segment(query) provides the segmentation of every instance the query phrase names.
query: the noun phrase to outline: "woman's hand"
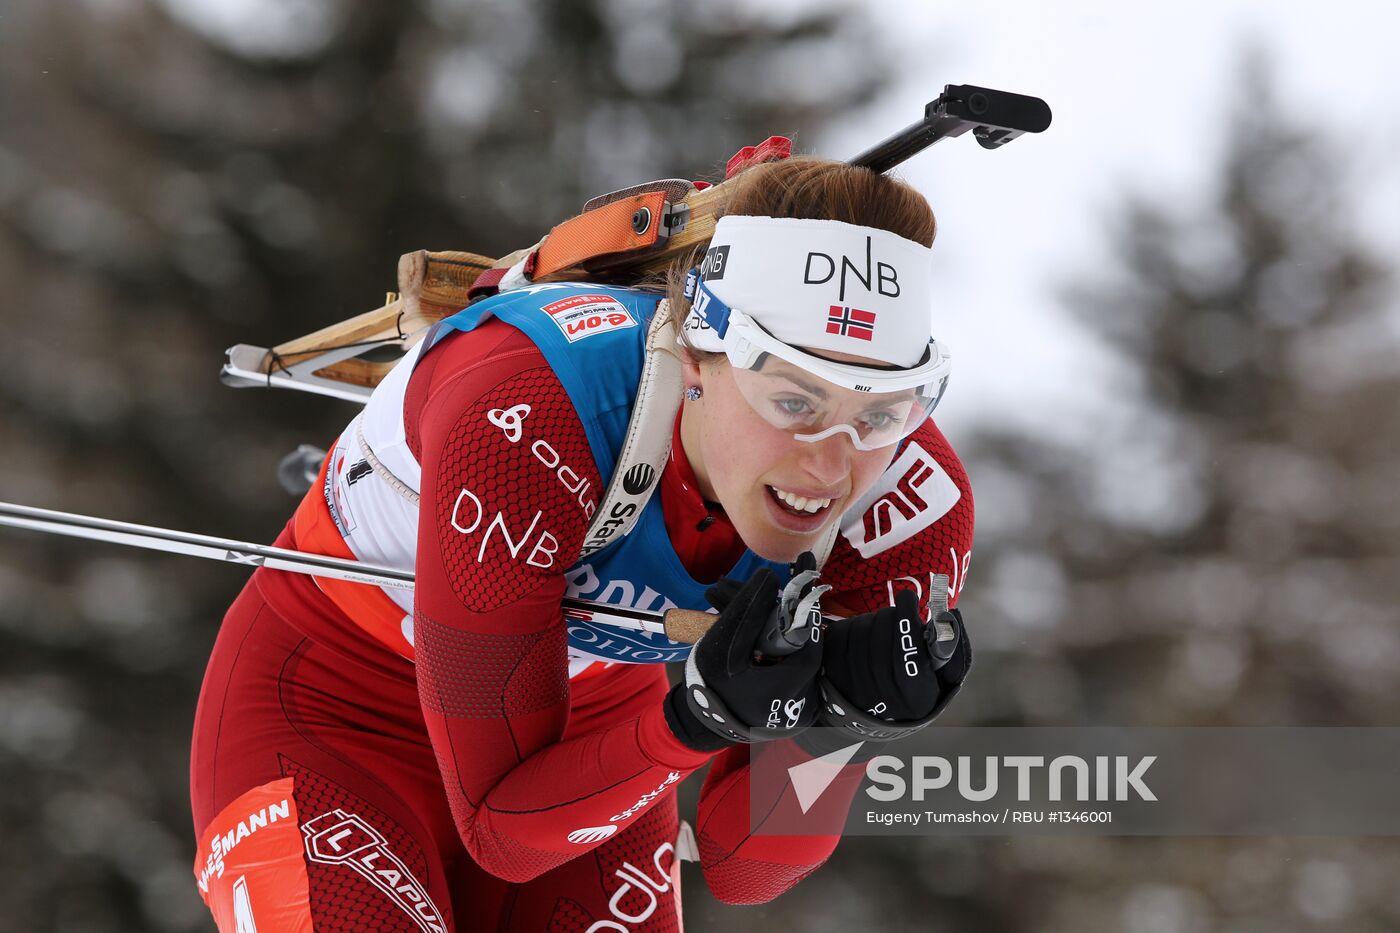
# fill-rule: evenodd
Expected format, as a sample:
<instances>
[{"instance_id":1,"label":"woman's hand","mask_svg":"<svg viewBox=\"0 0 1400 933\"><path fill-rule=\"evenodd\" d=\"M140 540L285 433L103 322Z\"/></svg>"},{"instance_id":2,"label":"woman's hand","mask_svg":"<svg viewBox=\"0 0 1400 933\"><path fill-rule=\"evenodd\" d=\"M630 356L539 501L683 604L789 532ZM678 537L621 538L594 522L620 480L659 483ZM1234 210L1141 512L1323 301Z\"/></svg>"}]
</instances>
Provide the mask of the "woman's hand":
<instances>
[{"instance_id":1,"label":"woman's hand","mask_svg":"<svg viewBox=\"0 0 1400 933\"><path fill-rule=\"evenodd\" d=\"M905 589L896 596L895 605L831 624L826 631L821 688L824 702L817 725L838 729L828 736L823 729L804 735L800 744L819 755L855 740L890 741L910 734L930 724L958 692L972 664L971 646L959 610L940 611L927 625L920 616L916 593Z\"/></svg>"},{"instance_id":2,"label":"woman's hand","mask_svg":"<svg viewBox=\"0 0 1400 933\"><path fill-rule=\"evenodd\" d=\"M922 721L936 714L959 687L970 662L970 647L958 612L947 613L941 629L936 620L926 625L920 617L917 595L908 589L898 592L894 605L832 624L827 628L824 661L824 677L851 703L874 718L894 722Z\"/></svg>"},{"instance_id":3,"label":"woman's hand","mask_svg":"<svg viewBox=\"0 0 1400 933\"><path fill-rule=\"evenodd\" d=\"M811 636L796 651L781 658L764 657L759 650L761 637L779 606L779 584L775 573L764 567L742 584L724 578L705 595L719 612L717 620L695 646L686 665L686 681L674 688L667 702L667 720L681 741L700 750L717 750L730 744L790 737L813 724L820 701L817 679L821 667L822 649L818 627L810 627Z\"/></svg>"}]
</instances>

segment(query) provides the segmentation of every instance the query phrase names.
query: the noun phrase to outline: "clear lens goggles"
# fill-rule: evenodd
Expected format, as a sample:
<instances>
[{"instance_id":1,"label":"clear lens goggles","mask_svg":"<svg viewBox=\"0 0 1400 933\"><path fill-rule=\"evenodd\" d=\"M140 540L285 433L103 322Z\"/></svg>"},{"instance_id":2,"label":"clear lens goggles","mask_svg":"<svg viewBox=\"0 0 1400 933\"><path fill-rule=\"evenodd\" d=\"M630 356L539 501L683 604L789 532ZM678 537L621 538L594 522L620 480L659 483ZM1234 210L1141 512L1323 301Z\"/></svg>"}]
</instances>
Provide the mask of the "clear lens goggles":
<instances>
[{"instance_id":1,"label":"clear lens goggles","mask_svg":"<svg viewBox=\"0 0 1400 933\"><path fill-rule=\"evenodd\" d=\"M793 434L797 440L814 443L838 434L846 434L856 449L870 451L893 445L911 434L931 415L945 390L952 362L946 349L932 339L920 363L909 369L882 369L834 361L802 351L775 338L743 312L723 305L701 282L696 282L694 304L721 336L735 384L752 409L770 425Z\"/></svg>"}]
</instances>

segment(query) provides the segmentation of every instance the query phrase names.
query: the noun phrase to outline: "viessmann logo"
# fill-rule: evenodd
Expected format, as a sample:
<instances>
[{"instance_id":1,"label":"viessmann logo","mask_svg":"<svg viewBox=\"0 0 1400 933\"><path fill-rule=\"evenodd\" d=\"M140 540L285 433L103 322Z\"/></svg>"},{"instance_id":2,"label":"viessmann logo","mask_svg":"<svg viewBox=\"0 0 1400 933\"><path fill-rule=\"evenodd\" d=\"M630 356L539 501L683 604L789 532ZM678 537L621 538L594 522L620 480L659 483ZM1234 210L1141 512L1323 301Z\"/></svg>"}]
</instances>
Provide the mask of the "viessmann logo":
<instances>
[{"instance_id":1,"label":"viessmann logo","mask_svg":"<svg viewBox=\"0 0 1400 933\"><path fill-rule=\"evenodd\" d=\"M278 822L291 818L290 798L284 798L245 815L226 831L213 834L205 864L198 878L198 886L207 893L211 877L222 878L225 870L225 859L237 845L260 830Z\"/></svg>"}]
</instances>

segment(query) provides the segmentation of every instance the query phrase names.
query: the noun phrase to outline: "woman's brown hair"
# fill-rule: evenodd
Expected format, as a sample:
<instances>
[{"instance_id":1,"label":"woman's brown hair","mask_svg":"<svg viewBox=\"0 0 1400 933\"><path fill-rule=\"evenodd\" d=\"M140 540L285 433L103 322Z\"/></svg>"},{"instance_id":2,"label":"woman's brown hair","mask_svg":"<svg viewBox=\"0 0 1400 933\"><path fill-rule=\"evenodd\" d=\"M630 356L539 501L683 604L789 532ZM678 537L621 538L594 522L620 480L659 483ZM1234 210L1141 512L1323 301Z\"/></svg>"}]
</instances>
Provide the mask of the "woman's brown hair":
<instances>
[{"instance_id":1,"label":"woman's brown hair","mask_svg":"<svg viewBox=\"0 0 1400 933\"><path fill-rule=\"evenodd\" d=\"M833 220L885 230L930 247L936 235L936 219L927 201L920 193L901 180L846 163L808 156L796 157L755 165L744 170L723 185L727 195L720 215L734 215ZM689 302L682 296L687 272L700 263L706 246L699 246L690 254L679 258L671 267L664 282L672 320L678 324L689 311ZM710 355L686 345L686 349L697 359Z\"/></svg>"}]
</instances>

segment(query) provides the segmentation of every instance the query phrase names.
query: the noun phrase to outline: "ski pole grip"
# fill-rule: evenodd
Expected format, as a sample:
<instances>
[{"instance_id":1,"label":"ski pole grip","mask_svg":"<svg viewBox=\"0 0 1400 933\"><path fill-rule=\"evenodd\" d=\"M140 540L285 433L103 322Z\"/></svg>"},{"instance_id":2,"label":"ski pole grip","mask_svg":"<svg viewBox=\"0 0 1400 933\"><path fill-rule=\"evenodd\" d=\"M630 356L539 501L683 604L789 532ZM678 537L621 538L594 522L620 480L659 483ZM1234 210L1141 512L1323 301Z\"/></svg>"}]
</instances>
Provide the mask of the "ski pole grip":
<instances>
[{"instance_id":1,"label":"ski pole grip","mask_svg":"<svg viewBox=\"0 0 1400 933\"><path fill-rule=\"evenodd\" d=\"M709 629L717 617L715 614L703 611L677 608L666 611L663 617L663 622L666 636L673 641L688 644L696 644Z\"/></svg>"}]
</instances>

